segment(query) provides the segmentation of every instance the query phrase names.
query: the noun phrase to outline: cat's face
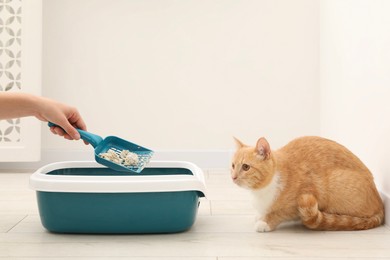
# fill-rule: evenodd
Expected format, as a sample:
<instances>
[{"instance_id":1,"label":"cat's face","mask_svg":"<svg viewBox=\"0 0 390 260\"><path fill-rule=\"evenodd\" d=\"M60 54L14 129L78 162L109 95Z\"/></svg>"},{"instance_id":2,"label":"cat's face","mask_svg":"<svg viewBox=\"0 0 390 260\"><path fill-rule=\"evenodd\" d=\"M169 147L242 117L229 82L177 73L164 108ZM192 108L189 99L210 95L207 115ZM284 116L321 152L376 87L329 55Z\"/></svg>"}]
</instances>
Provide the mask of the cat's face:
<instances>
[{"instance_id":1,"label":"cat's face","mask_svg":"<svg viewBox=\"0 0 390 260\"><path fill-rule=\"evenodd\" d=\"M253 190L259 189L264 187L268 185L271 181L274 174L274 163L272 159L271 152L268 142L264 138L260 138L257 143L256 147L252 147L242 144L239 140L235 139L237 147L237 150L232 159L231 170L231 175L233 182L241 187Z\"/></svg>"}]
</instances>

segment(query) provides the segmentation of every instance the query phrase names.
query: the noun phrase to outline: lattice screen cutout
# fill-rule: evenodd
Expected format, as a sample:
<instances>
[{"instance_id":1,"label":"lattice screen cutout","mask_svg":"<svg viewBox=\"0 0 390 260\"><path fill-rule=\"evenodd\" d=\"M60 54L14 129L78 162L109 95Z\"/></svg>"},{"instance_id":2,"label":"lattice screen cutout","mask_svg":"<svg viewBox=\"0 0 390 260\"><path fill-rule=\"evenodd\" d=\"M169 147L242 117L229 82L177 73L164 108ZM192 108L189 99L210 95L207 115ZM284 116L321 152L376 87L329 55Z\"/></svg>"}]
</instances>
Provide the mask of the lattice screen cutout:
<instances>
[{"instance_id":1,"label":"lattice screen cutout","mask_svg":"<svg viewBox=\"0 0 390 260\"><path fill-rule=\"evenodd\" d=\"M22 50L21 46L22 22L22 0L0 0L0 91L21 91L21 60ZM12 119L8 120L0 120L0 143L7 143L7 145L20 142L20 119Z\"/></svg>"}]
</instances>

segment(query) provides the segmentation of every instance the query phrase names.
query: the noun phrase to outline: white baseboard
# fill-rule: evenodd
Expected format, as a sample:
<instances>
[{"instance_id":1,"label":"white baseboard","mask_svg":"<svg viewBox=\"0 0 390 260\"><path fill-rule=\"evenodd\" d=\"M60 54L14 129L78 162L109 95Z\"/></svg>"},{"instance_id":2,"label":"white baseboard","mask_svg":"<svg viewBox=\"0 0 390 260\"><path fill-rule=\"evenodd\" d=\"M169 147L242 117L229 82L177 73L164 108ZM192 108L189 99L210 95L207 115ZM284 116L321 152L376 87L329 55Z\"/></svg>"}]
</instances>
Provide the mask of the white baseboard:
<instances>
[{"instance_id":1,"label":"white baseboard","mask_svg":"<svg viewBox=\"0 0 390 260\"><path fill-rule=\"evenodd\" d=\"M387 194L383 192L381 192L381 195L384 202L385 212L385 224L386 226L390 226L390 196Z\"/></svg>"},{"instance_id":2,"label":"white baseboard","mask_svg":"<svg viewBox=\"0 0 390 260\"><path fill-rule=\"evenodd\" d=\"M230 162L233 152L228 150L206 150L202 151L156 151L152 159L153 160L187 161L191 162L204 169L219 168L229 168ZM93 151L75 150L69 151L51 149L49 150L43 150L42 153L41 160L36 162L0 162L0 169L7 170L34 170L50 163L62 161L91 161L95 160L94 157Z\"/></svg>"}]
</instances>

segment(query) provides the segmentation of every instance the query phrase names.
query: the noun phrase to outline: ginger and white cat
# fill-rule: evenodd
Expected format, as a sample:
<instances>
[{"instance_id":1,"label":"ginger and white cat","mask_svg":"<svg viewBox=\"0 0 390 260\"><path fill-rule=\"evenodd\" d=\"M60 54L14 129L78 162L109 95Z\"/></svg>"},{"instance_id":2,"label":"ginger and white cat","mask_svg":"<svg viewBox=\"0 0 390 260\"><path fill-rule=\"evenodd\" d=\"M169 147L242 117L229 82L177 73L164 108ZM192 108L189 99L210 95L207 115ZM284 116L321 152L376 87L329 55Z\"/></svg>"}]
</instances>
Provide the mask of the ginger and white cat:
<instances>
[{"instance_id":1,"label":"ginger and white cat","mask_svg":"<svg viewBox=\"0 0 390 260\"><path fill-rule=\"evenodd\" d=\"M258 213L256 220L256 230L260 232L271 231L284 221L301 219L302 223L308 228L316 230L360 230L373 228L382 224L384 219L384 208L383 203L375 186L371 172L356 156L343 146L333 141L319 137L303 137L294 140L278 150L271 151L270 146L265 138L260 138L255 147L248 146L236 139L237 149L232 161L231 175L234 182L241 187L251 190L254 196L254 203Z\"/></svg>"}]
</instances>

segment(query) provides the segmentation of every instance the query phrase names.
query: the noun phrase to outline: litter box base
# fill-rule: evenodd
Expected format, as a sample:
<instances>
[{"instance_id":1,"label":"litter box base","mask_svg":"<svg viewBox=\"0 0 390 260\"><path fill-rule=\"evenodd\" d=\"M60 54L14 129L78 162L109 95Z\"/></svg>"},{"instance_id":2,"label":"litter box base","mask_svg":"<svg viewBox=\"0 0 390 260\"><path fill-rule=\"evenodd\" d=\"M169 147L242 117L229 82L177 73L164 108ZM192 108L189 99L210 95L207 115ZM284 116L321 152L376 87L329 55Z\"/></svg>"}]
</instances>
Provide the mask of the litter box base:
<instances>
[{"instance_id":1,"label":"litter box base","mask_svg":"<svg viewBox=\"0 0 390 260\"><path fill-rule=\"evenodd\" d=\"M178 192L138 193L68 193L46 192L37 192L38 205L42 224L47 230L57 233L69 233L124 234L157 233L173 233L182 232L190 229L195 221L199 203L197 191L183 191Z\"/></svg>"}]
</instances>

